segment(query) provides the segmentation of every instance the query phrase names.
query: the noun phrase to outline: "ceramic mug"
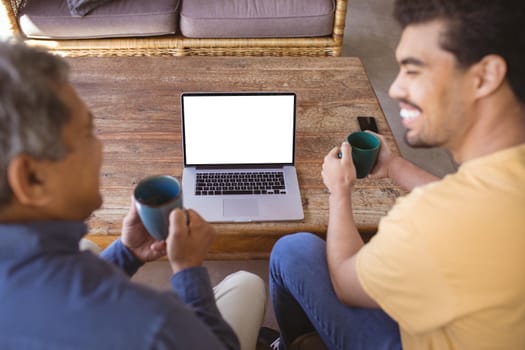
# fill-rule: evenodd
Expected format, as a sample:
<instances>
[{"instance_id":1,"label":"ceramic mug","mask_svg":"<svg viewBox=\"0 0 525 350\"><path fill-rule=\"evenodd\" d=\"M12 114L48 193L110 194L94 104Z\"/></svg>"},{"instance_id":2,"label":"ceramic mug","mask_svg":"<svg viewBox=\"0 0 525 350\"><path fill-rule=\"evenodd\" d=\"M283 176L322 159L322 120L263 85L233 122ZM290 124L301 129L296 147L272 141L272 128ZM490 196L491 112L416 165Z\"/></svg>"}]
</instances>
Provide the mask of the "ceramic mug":
<instances>
[{"instance_id":1,"label":"ceramic mug","mask_svg":"<svg viewBox=\"0 0 525 350\"><path fill-rule=\"evenodd\" d=\"M377 160L381 143L378 137L371 133L362 131L350 133L347 138L348 143L352 146L352 158L356 171L357 178L365 178L373 169Z\"/></svg>"},{"instance_id":2,"label":"ceramic mug","mask_svg":"<svg viewBox=\"0 0 525 350\"><path fill-rule=\"evenodd\" d=\"M165 175L157 175L145 178L138 183L134 191L135 204L142 222L150 235L159 240L163 240L167 238L169 230L169 215L174 208L183 208L182 192L181 185L177 178Z\"/></svg>"}]
</instances>

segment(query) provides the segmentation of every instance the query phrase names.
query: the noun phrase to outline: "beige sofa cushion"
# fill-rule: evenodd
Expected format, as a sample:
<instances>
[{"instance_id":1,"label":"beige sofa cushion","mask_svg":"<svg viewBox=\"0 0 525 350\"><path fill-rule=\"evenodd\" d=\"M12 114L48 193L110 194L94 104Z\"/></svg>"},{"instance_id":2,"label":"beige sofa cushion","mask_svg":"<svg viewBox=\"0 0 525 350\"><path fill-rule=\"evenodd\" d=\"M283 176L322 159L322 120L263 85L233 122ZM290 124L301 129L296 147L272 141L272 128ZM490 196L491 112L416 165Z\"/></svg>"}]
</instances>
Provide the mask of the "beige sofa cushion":
<instances>
[{"instance_id":1,"label":"beige sofa cushion","mask_svg":"<svg viewBox=\"0 0 525 350\"><path fill-rule=\"evenodd\" d=\"M178 11L180 0L113 0L96 8L85 17L75 17L70 14L66 0L28 0L26 6L22 9L19 20L21 29L24 35L30 38L70 39L116 37L136 37L172 34L176 33L177 25Z\"/></svg>"},{"instance_id":2,"label":"beige sofa cushion","mask_svg":"<svg viewBox=\"0 0 525 350\"><path fill-rule=\"evenodd\" d=\"M181 9L180 22L180 28L183 35L189 37L201 38L248 37L310 37L330 35L333 30L333 24L335 12L335 0L197 0L183 0Z\"/></svg>"}]
</instances>

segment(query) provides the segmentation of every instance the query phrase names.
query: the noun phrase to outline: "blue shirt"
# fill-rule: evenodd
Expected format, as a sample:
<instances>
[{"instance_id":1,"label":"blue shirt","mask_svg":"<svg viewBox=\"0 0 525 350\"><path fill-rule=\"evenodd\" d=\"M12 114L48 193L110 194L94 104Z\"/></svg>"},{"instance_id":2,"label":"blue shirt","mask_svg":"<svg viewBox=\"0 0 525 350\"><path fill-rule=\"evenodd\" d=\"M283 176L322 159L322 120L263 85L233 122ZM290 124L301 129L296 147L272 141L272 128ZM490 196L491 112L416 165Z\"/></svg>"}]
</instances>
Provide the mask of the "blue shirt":
<instances>
[{"instance_id":1,"label":"blue shirt","mask_svg":"<svg viewBox=\"0 0 525 350\"><path fill-rule=\"evenodd\" d=\"M216 306L214 296L207 271L202 267L186 269L172 276L171 282L174 291L159 291L131 282L129 277L142 265L118 239L102 253L102 259L88 251L79 251L78 244L87 231L86 226L79 222L60 222L56 221L19 224L0 224L0 349L78 350L161 349L239 349L238 340L230 327L222 318Z\"/></svg>"}]
</instances>

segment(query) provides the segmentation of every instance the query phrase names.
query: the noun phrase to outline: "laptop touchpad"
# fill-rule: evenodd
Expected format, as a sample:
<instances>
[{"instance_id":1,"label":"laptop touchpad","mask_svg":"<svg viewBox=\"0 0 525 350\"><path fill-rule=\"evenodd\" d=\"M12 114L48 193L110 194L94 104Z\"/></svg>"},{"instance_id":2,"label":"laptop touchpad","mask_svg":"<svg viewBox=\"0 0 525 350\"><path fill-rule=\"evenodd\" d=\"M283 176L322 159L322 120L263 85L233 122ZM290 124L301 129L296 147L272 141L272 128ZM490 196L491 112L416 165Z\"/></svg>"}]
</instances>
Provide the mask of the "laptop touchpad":
<instances>
[{"instance_id":1,"label":"laptop touchpad","mask_svg":"<svg viewBox=\"0 0 525 350\"><path fill-rule=\"evenodd\" d=\"M223 212L226 217L253 217L258 216L259 212L258 205L258 201L255 199L223 199Z\"/></svg>"}]
</instances>

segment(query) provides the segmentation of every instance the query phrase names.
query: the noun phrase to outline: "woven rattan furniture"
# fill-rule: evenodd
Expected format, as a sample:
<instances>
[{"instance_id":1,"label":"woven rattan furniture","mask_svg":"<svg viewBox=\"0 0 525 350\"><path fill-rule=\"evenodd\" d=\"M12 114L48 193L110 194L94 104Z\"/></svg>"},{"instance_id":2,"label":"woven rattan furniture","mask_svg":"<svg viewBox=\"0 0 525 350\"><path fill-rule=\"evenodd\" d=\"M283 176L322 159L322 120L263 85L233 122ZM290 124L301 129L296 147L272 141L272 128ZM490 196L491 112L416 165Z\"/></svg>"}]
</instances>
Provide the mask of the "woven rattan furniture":
<instances>
[{"instance_id":1,"label":"woven rattan furniture","mask_svg":"<svg viewBox=\"0 0 525 350\"><path fill-rule=\"evenodd\" d=\"M51 51L64 56L74 57L83 56L186 56L190 55L213 56L340 56L341 52L347 7L347 0L335 0L336 4L333 28L331 35L320 37L266 38L191 38L185 37L180 34L166 36L144 37L115 38L79 39L25 39L19 25L18 16L24 0L0 0L0 30L9 34L20 36L30 45L36 45L45 46Z\"/></svg>"}]
</instances>

